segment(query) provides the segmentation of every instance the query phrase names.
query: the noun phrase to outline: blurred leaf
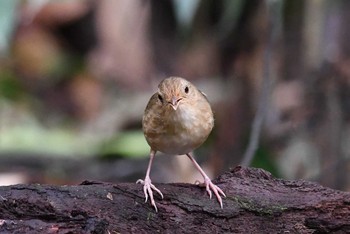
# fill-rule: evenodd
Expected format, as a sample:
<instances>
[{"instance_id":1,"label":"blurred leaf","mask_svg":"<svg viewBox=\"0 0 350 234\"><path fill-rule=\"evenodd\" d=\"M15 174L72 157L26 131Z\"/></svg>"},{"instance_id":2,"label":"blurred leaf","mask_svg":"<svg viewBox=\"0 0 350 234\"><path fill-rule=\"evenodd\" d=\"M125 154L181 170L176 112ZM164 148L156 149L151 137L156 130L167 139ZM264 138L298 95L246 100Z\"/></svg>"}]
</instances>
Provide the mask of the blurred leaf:
<instances>
[{"instance_id":1,"label":"blurred leaf","mask_svg":"<svg viewBox=\"0 0 350 234\"><path fill-rule=\"evenodd\" d=\"M262 168L270 172L273 176L278 177L279 177L279 174L276 166L274 162L271 158L271 155L267 149L261 146L256 152L256 153L252 162L252 167L261 168Z\"/></svg>"},{"instance_id":2,"label":"blurred leaf","mask_svg":"<svg viewBox=\"0 0 350 234\"><path fill-rule=\"evenodd\" d=\"M0 1L0 53L7 52L9 45L9 41L10 35L11 35L15 25L16 21L15 16L15 12L18 1L16 0L4 0Z\"/></svg>"},{"instance_id":3,"label":"blurred leaf","mask_svg":"<svg viewBox=\"0 0 350 234\"><path fill-rule=\"evenodd\" d=\"M225 33L227 33L235 27L239 17L242 12L242 10L244 6L245 1L241 0L225 0L223 3L224 7L222 16L220 24L221 30Z\"/></svg>"},{"instance_id":4,"label":"blurred leaf","mask_svg":"<svg viewBox=\"0 0 350 234\"><path fill-rule=\"evenodd\" d=\"M181 25L188 27L191 23L197 8L199 4L199 1L197 0L190 0L192 1L184 0L175 0L174 3L174 7L177 18Z\"/></svg>"},{"instance_id":5,"label":"blurred leaf","mask_svg":"<svg viewBox=\"0 0 350 234\"><path fill-rule=\"evenodd\" d=\"M19 82L16 78L12 71L6 70L0 70L0 98L6 98L11 100L15 100L19 98L23 93L23 90Z\"/></svg>"},{"instance_id":6,"label":"blurred leaf","mask_svg":"<svg viewBox=\"0 0 350 234\"><path fill-rule=\"evenodd\" d=\"M127 131L129 132L124 132L119 135L115 138L105 143L102 147L101 153L104 155L113 155L115 154L133 158L144 157L149 154L149 152L150 148L146 141L142 132L143 131Z\"/></svg>"},{"instance_id":7,"label":"blurred leaf","mask_svg":"<svg viewBox=\"0 0 350 234\"><path fill-rule=\"evenodd\" d=\"M98 143L96 139L91 137L83 136L80 133L68 128L45 128L38 124L34 119L29 116L21 116L16 120L14 125L12 125L11 121L5 121L6 118L16 113L19 115L22 113L15 112L11 114L3 114L0 110L0 118L4 124L1 126L0 137L0 149L4 152L30 152L54 155L63 155L68 156L85 155L90 156L95 154ZM1 110L5 111L3 105Z\"/></svg>"},{"instance_id":8,"label":"blurred leaf","mask_svg":"<svg viewBox=\"0 0 350 234\"><path fill-rule=\"evenodd\" d=\"M65 51L60 43L58 38L43 28L38 26L31 27L27 27L19 30L13 43L13 55L19 70L22 74L26 74L26 76L48 82L50 80L52 80L52 74L55 74L57 69L62 63L65 58Z\"/></svg>"}]
</instances>

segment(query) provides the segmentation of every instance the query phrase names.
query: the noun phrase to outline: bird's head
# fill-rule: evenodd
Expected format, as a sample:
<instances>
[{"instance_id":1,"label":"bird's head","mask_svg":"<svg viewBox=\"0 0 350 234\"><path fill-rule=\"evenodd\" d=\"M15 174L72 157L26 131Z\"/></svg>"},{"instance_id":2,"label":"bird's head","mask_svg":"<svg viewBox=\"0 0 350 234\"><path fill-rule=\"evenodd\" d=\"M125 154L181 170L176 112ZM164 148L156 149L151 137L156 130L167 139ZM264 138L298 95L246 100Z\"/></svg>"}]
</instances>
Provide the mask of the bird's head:
<instances>
[{"instance_id":1,"label":"bird's head","mask_svg":"<svg viewBox=\"0 0 350 234\"><path fill-rule=\"evenodd\" d=\"M171 107L175 112L181 104L182 106L182 103L191 103L191 99L192 101L195 96L195 87L188 81L182 78L178 77L172 77L165 79L159 84L158 89L157 95L159 100L162 104L163 105Z\"/></svg>"}]
</instances>

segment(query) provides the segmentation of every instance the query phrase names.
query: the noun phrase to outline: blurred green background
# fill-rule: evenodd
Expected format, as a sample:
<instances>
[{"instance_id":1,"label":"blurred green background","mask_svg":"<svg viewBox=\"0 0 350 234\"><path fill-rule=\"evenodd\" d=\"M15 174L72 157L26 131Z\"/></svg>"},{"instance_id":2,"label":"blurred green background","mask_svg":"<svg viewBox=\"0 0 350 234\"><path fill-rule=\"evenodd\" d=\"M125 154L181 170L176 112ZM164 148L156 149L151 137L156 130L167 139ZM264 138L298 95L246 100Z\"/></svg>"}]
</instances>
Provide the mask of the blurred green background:
<instances>
[{"instance_id":1,"label":"blurred green background","mask_svg":"<svg viewBox=\"0 0 350 234\"><path fill-rule=\"evenodd\" d=\"M269 170L276 176L289 179L309 179L337 189L350 190L349 166L350 150L349 112L350 56L349 0L265 0L175 0L171 1L149 0L120 1L92 0L51 1L47 0L2 0L0 4L0 184L27 183L35 182L65 184L78 183L85 179L132 182L143 177L147 166L149 149L141 129L141 118L149 97L155 92L159 82L169 76L181 76L191 81L207 94L215 113L216 126L206 143L194 153L207 172L213 177L241 163L248 144L253 120L259 103L266 66L266 52L270 52L269 69L270 87L260 143L252 165ZM200 178L187 158L164 156L159 154L152 169L153 182L193 182ZM269 39L272 34L274 43L269 46Z\"/></svg>"}]
</instances>

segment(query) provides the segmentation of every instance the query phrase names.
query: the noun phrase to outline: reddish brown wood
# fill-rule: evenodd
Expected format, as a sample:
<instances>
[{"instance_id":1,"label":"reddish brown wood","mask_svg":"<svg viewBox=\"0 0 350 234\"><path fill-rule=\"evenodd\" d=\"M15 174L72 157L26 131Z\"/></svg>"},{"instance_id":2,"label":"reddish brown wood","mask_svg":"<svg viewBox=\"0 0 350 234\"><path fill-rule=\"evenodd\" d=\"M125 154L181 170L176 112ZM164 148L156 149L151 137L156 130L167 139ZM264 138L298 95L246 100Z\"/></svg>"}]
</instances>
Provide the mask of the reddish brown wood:
<instances>
[{"instance_id":1,"label":"reddish brown wood","mask_svg":"<svg viewBox=\"0 0 350 234\"><path fill-rule=\"evenodd\" d=\"M141 185L127 183L115 184L86 181L76 186L30 185L17 185L0 187L0 233L157 233L224 233L282 233L286 231L293 233L321 233L326 232L341 233L350 232L350 193L338 191L323 187L315 183L304 181L290 181L274 178L267 172L261 169L237 167L222 175L215 181L225 192L227 197L224 201L224 209L220 209L219 205L215 199L209 200L205 190L194 185L186 184L156 184L165 196L164 200L155 197L159 211L157 214L149 203L145 204Z\"/></svg>"}]
</instances>

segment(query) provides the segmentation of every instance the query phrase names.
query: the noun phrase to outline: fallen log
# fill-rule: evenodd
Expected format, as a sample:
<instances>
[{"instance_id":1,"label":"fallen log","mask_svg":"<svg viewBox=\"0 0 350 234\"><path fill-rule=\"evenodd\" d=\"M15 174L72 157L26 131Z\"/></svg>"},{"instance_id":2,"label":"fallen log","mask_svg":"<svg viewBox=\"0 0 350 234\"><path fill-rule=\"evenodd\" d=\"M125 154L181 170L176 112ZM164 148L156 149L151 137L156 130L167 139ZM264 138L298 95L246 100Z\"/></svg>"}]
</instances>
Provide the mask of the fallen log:
<instances>
[{"instance_id":1,"label":"fallen log","mask_svg":"<svg viewBox=\"0 0 350 234\"><path fill-rule=\"evenodd\" d=\"M204 189L190 184L155 184L164 194L164 200L156 195L155 199L158 207L157 213L149 203L144 203L144 196L141 185L132 183L121 183L117 184L89 181L84 181L81 185L67 186L43 185L39 184L4 186L0 187L0 233L157 233L257 233L323 233L327 232L340 233L350 232L350 193L339 191L324 187L316 183L301 180L293 181L274 178L270 173L261 169L240 167L236 167L218 177L214 182L228 195L224 200L224 206L222 210L215 198L210 200Z\"/></svg>"}]
</instances>

